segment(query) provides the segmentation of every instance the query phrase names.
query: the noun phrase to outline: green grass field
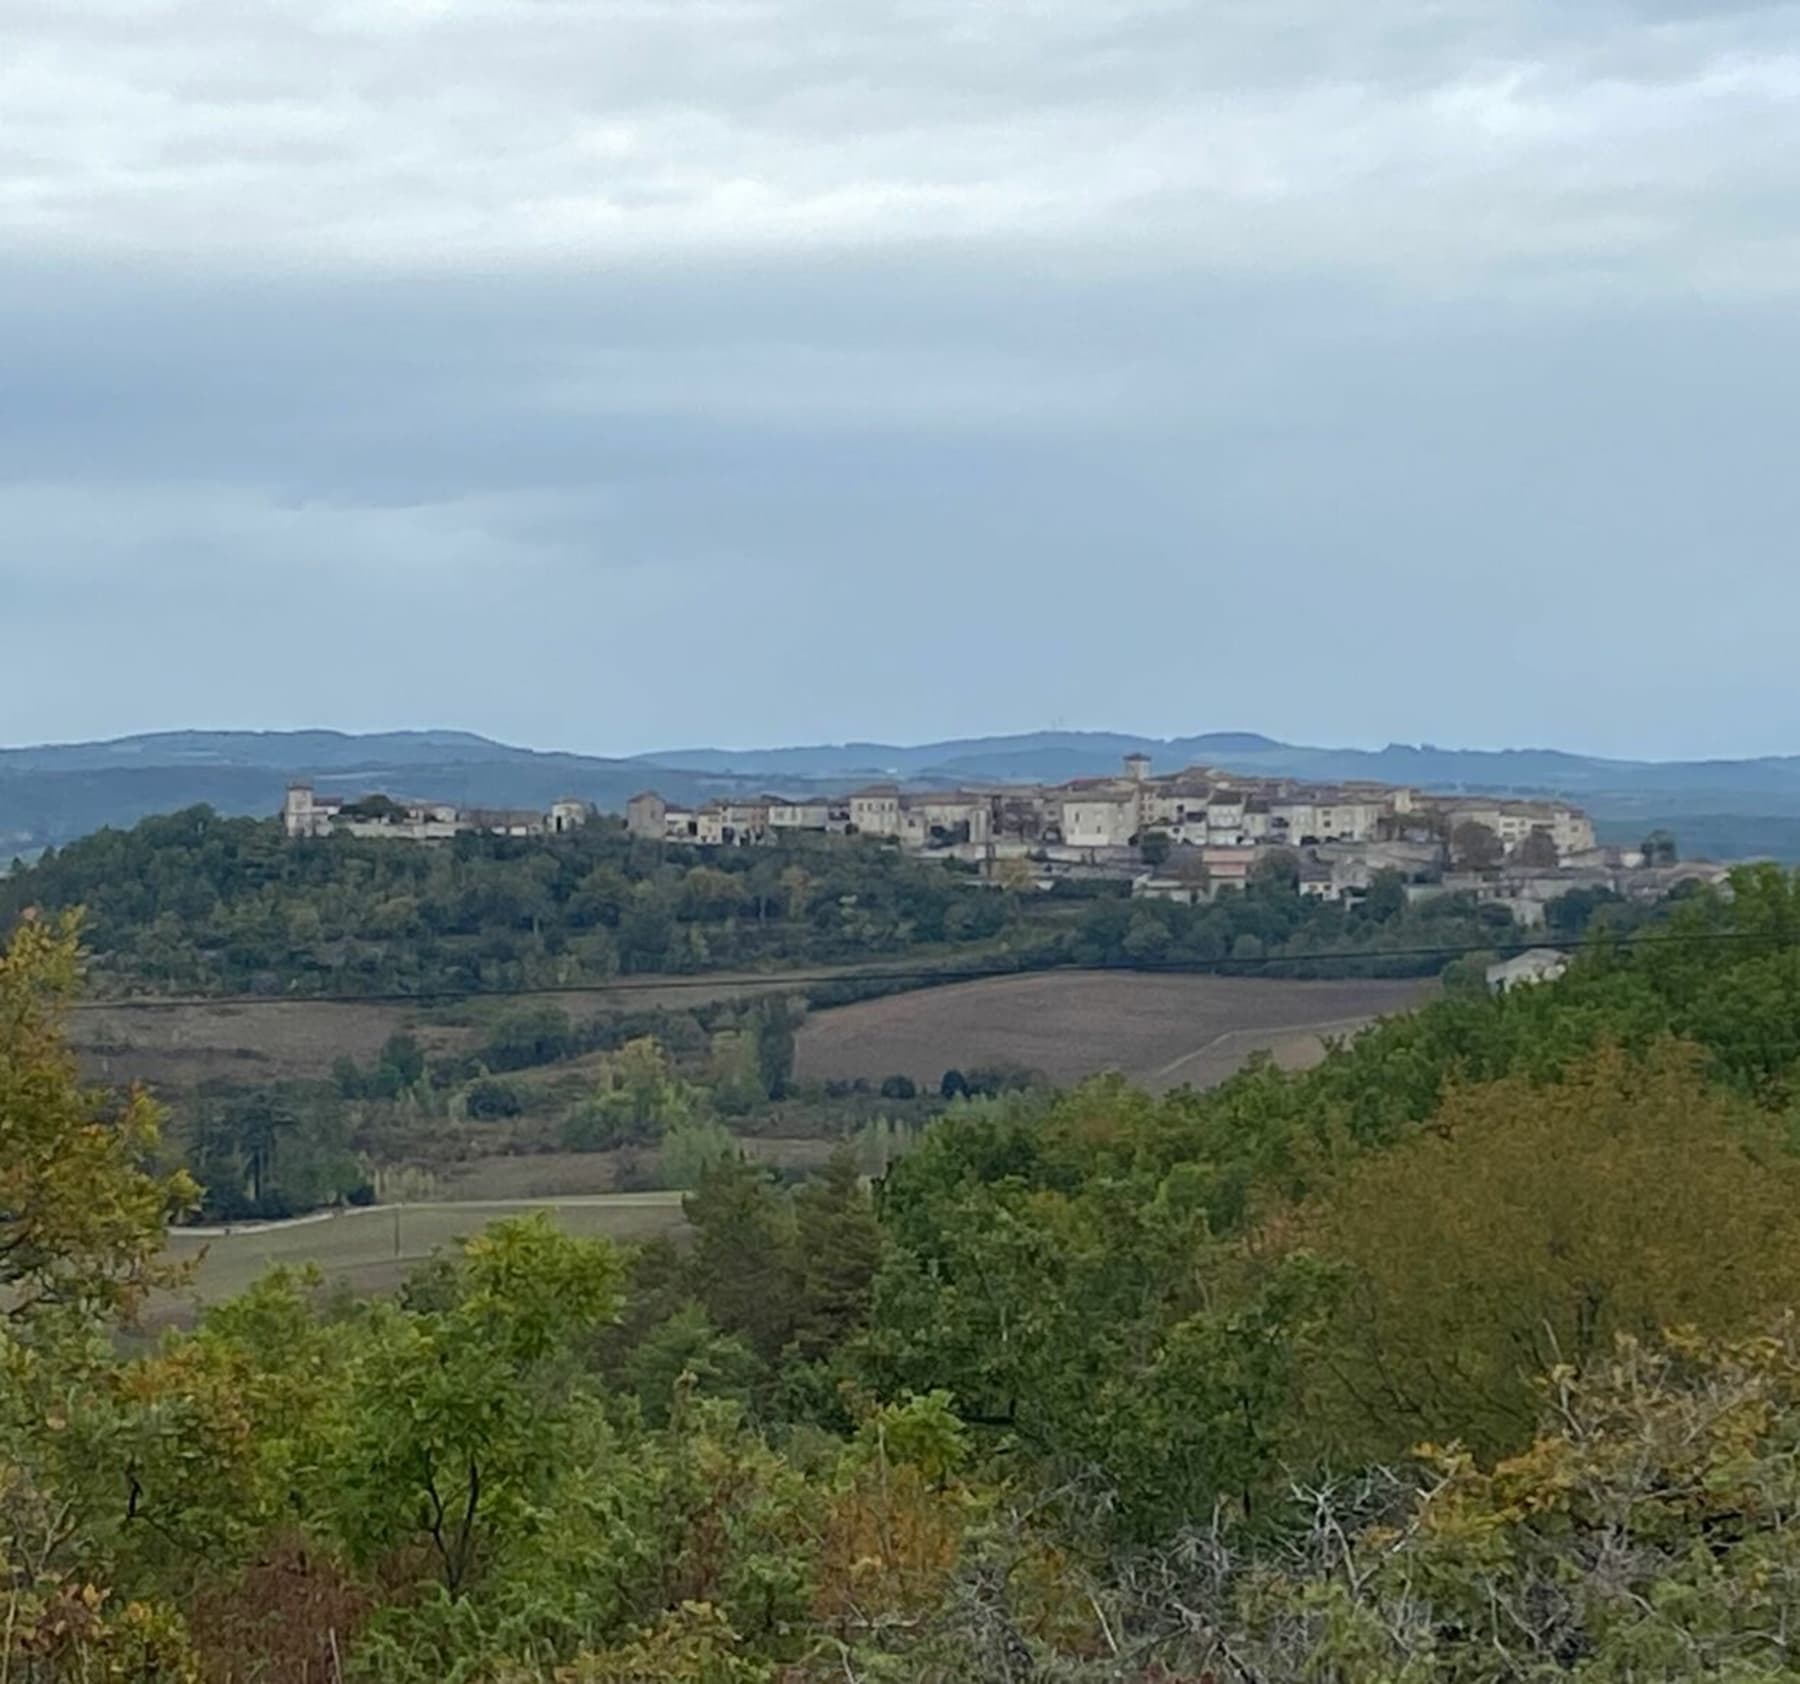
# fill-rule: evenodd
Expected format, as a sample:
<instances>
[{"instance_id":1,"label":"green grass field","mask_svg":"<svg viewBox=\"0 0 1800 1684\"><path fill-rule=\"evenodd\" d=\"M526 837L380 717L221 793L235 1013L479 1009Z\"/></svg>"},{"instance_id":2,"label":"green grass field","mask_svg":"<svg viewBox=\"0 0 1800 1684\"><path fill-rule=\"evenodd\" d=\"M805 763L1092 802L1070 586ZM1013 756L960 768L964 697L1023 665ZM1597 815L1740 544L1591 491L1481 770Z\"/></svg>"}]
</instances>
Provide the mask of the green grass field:
<instances>
[{"instance_id":1,"label":"green grass field","mask_svg":"<svg viewBox=\"0 0 1800 1684\"><path fill-rule=\"evenodd\" d=\"M316 1265L328 1284L345 1283L361 1292L389 1292L434 1252L503 1218L546 1211L571 1233L631 1242L677 1231L683 1224L680 1193L663 1191L539 1200L476 1200L439 1204L413 1204L350 1210L281 1224L240 1226L236 1231L174 1230L166 1254L177 1261L198 1260L193 1282L184 1294L164 1296L152 1309L152 1321L178 1320L191 1305L235 1295L272 1267Z\"/></svg>"}]
</instances>

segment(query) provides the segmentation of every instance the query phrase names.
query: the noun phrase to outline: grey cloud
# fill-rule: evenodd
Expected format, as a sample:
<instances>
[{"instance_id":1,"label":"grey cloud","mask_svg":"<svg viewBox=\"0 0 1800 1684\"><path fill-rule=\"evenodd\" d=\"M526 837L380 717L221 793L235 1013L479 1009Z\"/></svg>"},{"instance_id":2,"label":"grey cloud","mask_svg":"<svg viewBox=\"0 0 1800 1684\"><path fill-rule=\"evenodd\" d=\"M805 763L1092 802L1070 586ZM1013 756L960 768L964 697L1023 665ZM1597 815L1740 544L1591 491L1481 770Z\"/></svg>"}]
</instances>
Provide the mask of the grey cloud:
<instances>
[{"instance_id":1,"label":"grey cloud","mask_svg":"<svg viewBox=\"0 0 1800 1684\"><path fill-rule=\"evenodd\" d=\"M1229 286L1054 284L1024 276L966 298L952 269L928 277L836 276L832 311L799 309L791 276L682 291L464 284L424 301L338 289L145 297L129 317L96 288L56 343L36 334L44 393L60 368L86 367L94 384L52 437L35 398L12 418L6 458L22 467L0 513L22 566L0 568L34 625L77 624L110 576L107 611L163 637L120 663L156 694L231 700L278 717L404 719L419 712L597 748L717 734L720 709L764 735L804 734L808 710L828 706L831 733L1093 715L1176 727L1231 716L1300 734L1322 706L1347 734L1601 739L1673 747L1684 726L1653 674L1731 638L1739 684L1785 661L1785 618L1800 602L1780 563L1800 502L1785 467L1800 387L1767 374L1800 364L1789 314L1773 306L1697 323L1670 307L1613 314L1419 304L1316 288L1249 294ZM782 412L783 358L760 359L759 334L804 334L820 355L859 345L861 378L890 387L916 345L949 360L986 325L1012 361L1134 379L1140 412L1010 418L998 391L975 428L873 395L856 425L843 422L848 395ZM263 694L256 676L272 635L327 641L355 682L345 693ZM396 639L457 676L534 666L578 678L567 692L463 682L420 692L413 658L383 661ZM583 413L547 378L596 347L632 378ZM729 348L729 401L691 377L709 348ZM99 448L106 496L93 500L81 453ZM560 723L570 695L595 719L572 738ZM1009 361L971 357L969 377L1004 381ZM1647 699L1627 726L1613 708L1635 685ZM880 323L892 370L869 348Z\"/></svg>"},{"instance_id":2,"label":"grey cloud","mask_svg":"<svg viewBox=\"0 0 1800 1684\"><path fill-rule=\"evenodd\" d=\"M22 11L8 105L25 162L0 203L0 225L35 249L231 254L237 241L282 262L341 267L648 260L674 252L886 248L935 237L986 248L1020 238L1078 248L1105 238L1269 269L1299 261L1403 268L1410 247L1441 263L1513 250L1568 250L1592 218L1582 196L1674 176L1662 224L1636 234L1670 262L1692 214L1695 180L1742 156L1751 125L1772 178L1794 185L1794 10L1662 10L1658 24L1625 5L1330 4L1325 0L1122 0L1101 9L1064 0L890 0L846 10L825 0L676 0L603 6L463 0L458 5L283 1L251 10L192 0L127 11L101 0L31 1ZM1772 86L1732 80L1750 53L1775 56Z\"/></svg>"},{"instance_id":3,"label":"grey cloud","mask_svg":"<svg viewBox=\"0 0 1800 1684\"><path fill-rule=\"evenodd\" d=\"M273 0L12 0L0 182L0 741L196 723L459 724L566 747L631 750L674 740L926 735L1063 722L1174 731L1243 724L1303 738L1549 741L1648 753L1793 747L1800 719L1787 684L1800 349L1794 314L1800 14L1792 5L1264 0L826 4L826 0Z\"/></svg>"}]
</instances>

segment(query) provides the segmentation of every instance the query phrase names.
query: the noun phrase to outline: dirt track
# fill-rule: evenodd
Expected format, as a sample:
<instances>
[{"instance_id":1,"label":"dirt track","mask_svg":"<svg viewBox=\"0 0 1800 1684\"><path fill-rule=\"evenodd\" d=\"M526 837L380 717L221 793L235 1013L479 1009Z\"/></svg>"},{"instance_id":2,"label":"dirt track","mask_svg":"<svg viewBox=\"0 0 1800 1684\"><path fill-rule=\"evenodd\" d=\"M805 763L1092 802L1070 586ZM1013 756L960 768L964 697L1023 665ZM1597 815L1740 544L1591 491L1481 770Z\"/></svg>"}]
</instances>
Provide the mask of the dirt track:
<instances>
[{"instance_id":1,"label":"dirt track","mask_svg":"<svg viewBox=\"0 0 1800 1684\"><path fill-rule=\"evenodd\" d=\"M572 1233L638 1241L678 1229L683 1221L678 1191L531 1200L492 1199L382 1207L327 1213L281 1223L236 1225L232 1230L172 1230L167 1255L178 1261L197 1261L197 1273L189 1291L161 1298L153 1310L152 1321L179 1319L192 1300L209 1301L240 1292L272 1267L316 1264L328 1282L342 1281L361 1292L389 1291L435 1251L502 1218L547 1211Z\"/></svg>"}]
</instances>

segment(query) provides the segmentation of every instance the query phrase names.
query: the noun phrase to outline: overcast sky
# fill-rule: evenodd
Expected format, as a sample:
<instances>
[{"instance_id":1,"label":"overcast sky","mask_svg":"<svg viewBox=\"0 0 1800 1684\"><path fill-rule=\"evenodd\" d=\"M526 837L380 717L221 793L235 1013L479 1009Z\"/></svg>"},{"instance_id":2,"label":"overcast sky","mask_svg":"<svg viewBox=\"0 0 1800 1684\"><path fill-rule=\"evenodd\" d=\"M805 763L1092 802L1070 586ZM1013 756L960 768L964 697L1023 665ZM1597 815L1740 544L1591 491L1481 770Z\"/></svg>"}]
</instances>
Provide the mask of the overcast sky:
<instances>
[{"instance_id":1,"label":"overcast sky","mask_svg":"<svg viewBox=\"0 0 1800 1684\"><path fill-rule=\"evenodd\" d=\"M1703 0L242 0L4 0L0 7L0 743L71 739L177 726L460 726L535 745L598 751L1091 726L1170 734L1243 727L1311 743L1541 744L1650 755L1800 751L1800 5Z\"/></svg>"}]
</instances>

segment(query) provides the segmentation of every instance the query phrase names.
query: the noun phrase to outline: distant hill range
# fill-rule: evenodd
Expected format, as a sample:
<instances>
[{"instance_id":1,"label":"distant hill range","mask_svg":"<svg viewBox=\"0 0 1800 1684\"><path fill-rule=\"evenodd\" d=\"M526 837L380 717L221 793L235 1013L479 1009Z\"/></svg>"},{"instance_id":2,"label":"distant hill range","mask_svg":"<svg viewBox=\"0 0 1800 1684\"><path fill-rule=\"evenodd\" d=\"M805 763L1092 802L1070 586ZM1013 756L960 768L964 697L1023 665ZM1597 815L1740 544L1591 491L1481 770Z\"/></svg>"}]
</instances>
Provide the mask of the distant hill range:
<instances>
[{"instance_id":1,"label":"distant hill range","mask_svg":"<svg viewBox=\"0 0 1800 1684\"><path fill-rule=\"evenodd\" d=\"M275 815L289 783L304 778L322 789L360 794L377 791L475 806L542 808L565 794L584 798L604 809L621 809L630 795L654 781L676 799L691 800L748 788L756 780L695 770L650 771L635 761L532 751L461 732L427 731L356 735L325 731L266 732L184 731L137 736L101 742L0 750L0 860L61 843L107 825L128 825L147 815L205 803L226 814Z\"/></svg>"},{"instance_id":2,"label":"distant hill range","mask_svg":"<svg viewBox=\"0 0 1800 1684\"><path fill-rule=\"evenodd\" d=\"M934 785L997 781L1054 781L1111 772L1128 753L1147 753L1158 771L1201 763L1244 773L1329 781L1356 778L1449 791L1562 794L1586 804L1610 840L1633 840L1657 825L1674 830L1688 853L1727 858L1759 854L1800 861L1800 756L1673 762L1618 761L1546 749L1487 751L1393 744L1379 750L1318 748L1284 743L1255 733L1223 732L1168 739L1099 732L1045 732L903 745L856 743L750 750L696 748L615 759L534 751L453 730L390 733L181 731L89 743L0 750L0 854L33 852L99 828L202 802L228 813L274 814L288 782L304 776L323 789L362 793L374 790L470 805L541 807L566 794L614 811L644 786L682 802L760 790L844 789L877 777Z\"/></svg>"}]
</instances>

